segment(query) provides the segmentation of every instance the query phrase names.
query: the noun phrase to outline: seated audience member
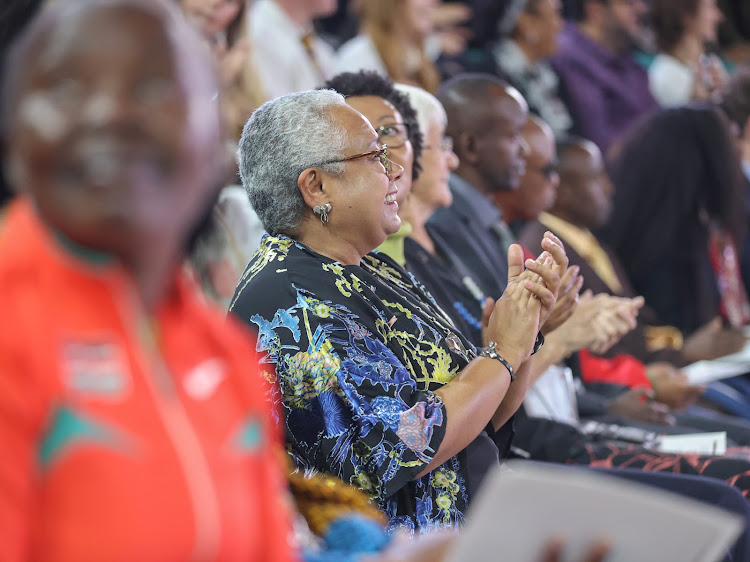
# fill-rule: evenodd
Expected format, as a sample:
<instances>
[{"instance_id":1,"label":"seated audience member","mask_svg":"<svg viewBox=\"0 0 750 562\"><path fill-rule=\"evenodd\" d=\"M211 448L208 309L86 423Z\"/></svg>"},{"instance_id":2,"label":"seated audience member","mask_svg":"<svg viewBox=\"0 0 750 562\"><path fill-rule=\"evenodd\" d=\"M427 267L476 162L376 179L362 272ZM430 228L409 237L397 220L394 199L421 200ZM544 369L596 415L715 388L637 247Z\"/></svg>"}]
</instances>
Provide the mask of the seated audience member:
<instances>
[{"instance_id":1,"label":"seated audience member","mask_svg":"<svg viewBox=\"0 0 750 562\"><path fill-rule=\"evenodd\" d=\"M445 139L445 113L437 100L426 92L414 87L399 85L417 111L417 119L425 133L426 144L422 154L423 171L413 185L410 203L405 212L414 228L405 245L408 270L430 291L438 304L452 319L457 327L477 345L481 345L482 338L480 329L484 299L465 264L457 265L458 257L445 250L439 239L431 237L423 225L431 209L450 203L449 172L457 164L455 155L447 149L449 143ZM521 409L514 423L516 434L513 440L514 450L528 451L531 459L584 465L600 463L602 458L608 458L618 446L615 442L589 436L567 423L525 416ZM534 357L532 364L532 377L571 352L583 347L607 341L607 334L599 341L601 331L587 307L598 304L591 301L577 307L571 318L546 336L551 347L544 346ZM623 447L610 464L613 468L632 464L646 470L682 471L692 474L700 473L706 464L708 473L730 479L748 469L745 463L704 458L694 466L688 458L652 452L640 447ZM611 414L640 411L642 416L663 414L663 408L640 401L644 393L626 393L611 402ZM470 467L472 490L478 479L474 467ZM547 151L554 154L554 141L549 133ZM688 430L660 427L665 432L684 432ZM533 150L529 160L536 165L535 155ZM443 150L430 150L442 144ZM557 303L568 297L564 294ZM482 458L476 454L474 462ZM649 475L640 475L647 480Z\"/></svg>"},{"instance_id":2,"label":"seated audience member","mask_svg":"<svg viewBox=\"0 0 750 562\"><path fill-rule=\"evenodd\" d=\"M345 96L347 104L363 114L377 132L380 144L388 146L388 157L406 170L398 183L398 192L396 196L400 216L408 204L412 183L419 175L421 168L420 160L423 143L423 137L417 124L414 110L403 95L396 90L390 78L373 71L362 71L355 73L341 73L330 80L323 86ZM411 231L411 225L403 219L400 229L388 237L378 249L389 255L401 266L405 264L404 251L404 240Z\"/></svg>"},{"instance_id":3,"label":"seated audience member","mask_svg":"<svg viewBox=\"0 0 750 562\"><path fill-rule=\"evenodd\" d=\"M549 125L558 137L568 133L573 124L568 108L560 97L558 76L551 67L547 59L555 54L557 50L558 37L563 27L560 0L512 0L500 24L506 36L494 49L495 60L499 69L508 80L517 88L527 101L530 111L541 116Z\"/></svg>"},{"instance_id":4,"label":"seated audience member","mask_svg":"<svg viewBox=\"0 0 750 562\"><path fill-rule=\"evenodd\" d=\"M729 327L714 343L714 354L721 355L738 350L744 342L739 330L750 321L750 309L740 276L736 242L743 240L747 224L744 203L744 185L740 180L740 167L727 124L717 110L705 107L687 107L665 110L644 121L627 137L611 161L610 174L615 189L609 218L598 234L617 256L634 288L656 312L660 322L677 327L687 337L721 316Z\"/></svg>"},{"instance_id":5,"label":"seated audience member","mask_svg":"<svg viewBox=\"0 0 750 562\"><path fill-rule=\"evenodd\" d=\"M452 318L461 331L477 344L481 343L481 321L486 298L462 263L457 269L464 269L462 277L449 264L459 264L460 256L445 257L452 252L440 243L440 238L432 238L426 228L427 219L439 208L448 207L453 199L448 184L450 173L458 164L458 159L453 152L450 138L444 135L447 119L439 101L423 90L407 86L398 86L405 91L422 116L422 126L427 133L423 165L425 172L414 184L409 207L401 215L407 217L414 229L406 243L407 268L430 292L439 304ZM557 329L547 335L545 345L535 357L532 367L532 383L549 365L557 363L582 347L594 346L600 351L610 346L634 325L635 308L611 298L609 307L604 300L571 307L569 316L562 325L566 329ZM575 304L582 281L573 270L569 270L561 282L567 291L558 295L558 304L569 299ZM623 318L611 316L621 304L627 311L623 310Z\"/></svg>"},{"instance_id":6,"label":"seated audience member","mask_svg":"<svg viewBox=\"0 0 750 562\"><path fill-rule=\"evenodd\" d=\"M514 237L491 198L494 193L516 189L525 168L525 157L528 153L528 146L520 133L529 115L525 101L517 90L499 78L488 74L465 74L455 78L445 84L438 97L447 114L446 134L452 139L452 148L459 159L458 166L449 178L452 205L437 210L428 221L425 228L430 237L440 248L443 255L460 274L469 270L476 286L474 292L494 299L505 291L505 265L508 248L514 243ZM555 315L547 329L553 329L563 321L565 315Z\"/></svg>"},{"instance_id":7,"label":"seated audience member","mask_svg":"<svg viewBox=\"0 0 750 562\"><path fill-rule=\"evenodd\" d=\"M704 101L721 88L728 77L719 58L706 53L706 43L715 42L717 37L717 27L722 19L722 14L716 4L716 0L652 0L649 8L651 25L659 51L648 69L649 86L652 94L662 107L672 107L686 104L691 101Z\"/></svg>"},{"instance_id":8,"label":"seated audience member","mask_svg":"<svg viewBox=\"0 0 750 562\"><path fill-rule=\"evenodd\" d=\"M273 423L249 336L205 307L179 271L187 240L211 200L220 149L220 121L209 57L197 36L169 3L151 0L76 0L56 2L33 23L14 52L3 85L4 128L10 141L5 159L19 194L8 210L0 239L0 281L4 322L0 338L0 456L5 459L0 468L0 558L4 560L167 560L171 559L290 560L289 521Z\"/></svg>"},{"instance_id":9,"label":"seated audience member","mask_svg":"<svg viewBox=\"0 0 750 562\"><path fill-rule=\"evenodd\" d=\"M539 331L555 303L560 269L567 267L563 249L552 236L543 243L548 260L522 262L519 246L513 246L508 259L510 284L487 321L488 349L477 351L407 273L381 253L369 253L401 227L395 198L403 168L389 161L373 127L339 95L328 90L287 95L260 106L246 126L239 149L241 174L252 203L270 235L245 271L230 310L259 331L259 345L272 372L267 375L278 384L290 451L298 467L328 471L368 492L388 515L391 525L420 530L461 523L471 496L466 484L468 462L465 449L485 429L490 433L503 427L519 406L526 389L529 358Z\"/></svg>"},{"instance_id":10,"label":"seated audience member","mask_svg":"<svg viewBox=\"0 0 750 562\"><path fill-rule=\"evenodd\" d=\"M557 156L551 130L537 117L530 117L523 132L530 148L526 171L517 191L495 194L495 201L512 225L528 220L518 240L533 253L546 227L560 235L569 248L570 264L580 268L584 287L598 295L637 296L623 276L621 284L624 290L614 293L596 272L606 268L602 276L608 279L624 275L615 257L602 248L584 225L598 226L598 222L587 222L593 218L606 219L606 213L592 210L607 205L611 190L598 149L588 141L571 139L560 144L560 172L558 176ZM693 406L684 410L702 394L702 388L690 386L675 367L682 364L683 359L679 351L672 349L649 351L646 341L650 330L657 336L671 332L664 328L652 329L641 317L655 315L647 310L642 310L635 329L616 343L610 352L611 359L599 358L583 350L577 357L578 370L584 381L591 383L602 382L637 388L652 388L654 399L678 410L671 412L678 425L668 432L727 431L731 442L741 445L750 444L750 426L741 420ZM601 419L603 415L621 415L632 419L632 413L622 409L630 403L626 395L609 405L608 412L586 412L588 418ZM697 359L701 347L711 347L710 332L702 336L692 336L682 350ZM555 216L542 213L551 208L551 212L570 217L581 230ZM644 426L643 422L654 422L645 415L640 415L634 425ZM662 432L667 429L647 423L646 428ZM554 332L571 332L572 325ZM574 332L565 335L575 342ZM595 391L599 385L591 384L587 387ZM652 336L649 342L652 346L658 341ZM536 221L540 214L545 224ZM556 346L545 346L548 351Z\"/></svg>"},{"instance_id":11,"label":"seated audience member","mask_svg":"<svg viewBox=\"0 0 750 562\"><path fill-rule=\"evenodd\" d=\"M265 92L269 99L289 93L318 87L334 73L334 54L332 48L316 35L313 25L314 19L328 15L336 10L336 0L258 0L253 3L249 13L249 37L255 64Z\"/></svg>"},{"instance_id":12,"label":"seated audience member","mask_svg":"<svg viewBox=\"0 0 750 562\"><path fill-rule=\"evenodd\" d=\"M750 67L745 67L735 72L730 78L718 99L718 106L730 122L730 128L735 138L740 156L745 186L745 207L748 218L750 215ZM746 233L742 246L741 269L746 293L750 293L750 233Z\"/></svg>"},{"instance_id":13,"label":"seated audience member","mask_svg":"<svg viewBox=\"0 0 750 562\"><path fill-rule=\"evenodd\" d=\"M415 179L408 207L400 211L400 216L411 225L412 230L404 245L405 266L424 285L444 311L453 319L454 323L471 341L481 344L482 312L487 298L477 290L467 274L462 278L453 272L443 249L431 238L426 229L427 221L437 209L450 206L452 197L448 183L451 172L458 166L458 159L452 148L452 139L445 135L447 118L440 102L425 90L407 85L397 85L398 90L408 97L409 102L416 110L419 127L424 136L422 159L423 172Z\"/></svg>"},{"instance_id":14,"label":"seated audience member","mask_svg":"<svg viewBox=\"0 0 750 562\"><path fill-rule=\"evenodd\" d=\"M359 3L360 23L360 34L343 45L337 53L335 67L337 72L355 72L361 70L373 70L398 82L412 83L433 92L438 88L440 78L436 67L426 51L425 43L433 31L433 18L437 2L433 0L363 0Z\"/></svg>"},{"instance_id":15,"label":"seated audience member","mask_svg":"<svg viewBox=\"0 0 750 562\"><path fill-rule=\"evenodd\" d=\"M253 110L265 100L266 96L262 89L262 83L257 74L247 35L246 3L242 0L231 0L219 2L212 0L180 0L181 7L186 14L196 25L207 41L216 59L220 72L219 78L225 127L232 139L238 140L243 126Z\"/></svg>"},{"instance_id":16,"label":"seated audience member","mask_svg":"<svg viewBox=\"0 0 750 562\"><path fill-rule=\"evenodd\" d=\"M245 191L239 186L230 186L222 190L206 224L199 234L190 257L190 262L205 295L227 311L238 281L251 257L258 248L264 232L259 220L249 203Z\"/></svg>"},{"instance_id":17,"label":"seated audience member","mask_svg":"<svg viewBox=\"0 0 750 562\"><path fill-rule=\"evenodd\" d=\"M462 275L468 270L475 283L474 293L494 297L505 290L503 262L508 248L514 241L514 235L503 220L492 198L497 194L517 189L525 170L525 161L529 148L521 133L528 115L524 98L512 87L492 75L470 74L458 77L448 82L440 93L440 99L447 113L447 135L451 137L459 162L449 182L452 199L451 207L438 209L427 222L426 232L455 270ZM564 315L556 316L548 328L554 328L564 321ZM570 274L567 290L575 284L575 275Z\"/></svg>"},{"instance_id":18,"label":"seated audience member","mask_svg":"<svg viewBox=\"0 0 750 562\"><path fill-rule=\"evenodd\" d=\"M605 154L614 140L625 132L628 127L640 116L656 108L656 103L649 90L647 72L632 59L632 52L642 30L640 21L645 12L644 0L623 1L619 0L583 0L583 18L575 24L568 25L560 37L558 50L551 62L561 81L563 97L574 120L572 132L593 140Z\"/></svg>"},{"instance_id":19,"label":"seated audience member","mask_svg":"<svg viewBox=\"0 0 750 562\"><path fill-rule=\"evenodd\" d=\"M529 220L520 235L520 241L533 252L545 230L550 229L563 239L570 248L571 263L579 266L584 280L584 287L596 293L633 297L637 295L622 264L609 246L591 233L605 225L612 212L614 190L609 178L599 149L589 141L572 137L559 143L559 187L551 205L532 207L524 202L530 198L523 198L525 208L531 209L524 218ZM736 338L711 324L691 337L685 338L673 328L659 325L659 316L648 307L638 318L638 328L615 346L612 353L628 353L645 362L667 361L678 366L695 361L711 358L726 348L722 341L729 337L730 346L738 344Z\"/></svg>"},{"instance_id":20,"label":"seated audience member","mask_svg":"<svg viewBox=\"0 0 750 562\"><path fill-rule=\"evenodd\" d=\"M740 69L731 75L717 99L717 106L730 121L730 128L737 142L744 176L746 180L750 183L750 65Z\"/></svg>"},{"instance_id":21,"label":"seated audience member","mask_svg":"<svg viewBox=\"0 0 750 562\"><path fill-rule=\"evenodd\" d=\"M427 222L427 230L432 238L441 238L447 247L469 267L482 293L492 298L498 298L505 289L505 267L507 250L514 238L490 199L494 192L516 189L524 170L528 146L520 133L528 116L528 106L518 91L503 80L488 74L464 74L446 82L437 95L448 116L446 134L453 139L453 148L459 159L459 163L449 181L453 200L451 207L439 209Z\"/></svg>"}]
</instances>

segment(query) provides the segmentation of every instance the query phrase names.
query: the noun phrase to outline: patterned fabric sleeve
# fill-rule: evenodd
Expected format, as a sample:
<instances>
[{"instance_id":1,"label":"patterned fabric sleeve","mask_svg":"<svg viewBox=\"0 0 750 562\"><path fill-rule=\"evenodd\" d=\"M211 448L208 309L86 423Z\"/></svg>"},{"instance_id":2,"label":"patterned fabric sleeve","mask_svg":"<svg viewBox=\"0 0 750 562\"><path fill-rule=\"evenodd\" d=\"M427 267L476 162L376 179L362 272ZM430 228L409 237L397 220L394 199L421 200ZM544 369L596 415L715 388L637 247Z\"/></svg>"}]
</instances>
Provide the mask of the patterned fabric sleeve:
<instances>
[{"instance_id":1,"label":"patterned fabric sleeve","mask_svg":"<svg viewBox=\"0 0 750 562\"><path fill-rule=\"evenodd\" d=\"M307 468L331 471L343 480L357 486L382 503L415 477L431 459L443 439L446 423L444 407L438 396L426 389L421 390L391 349L385 345L374 331L387 329L385 320L370 318L373 310L355 310L358 300L354 297L344 305L318 298L323 291L316 291L316 296L295 287L295 301L285 308L265 310L252 315L251 320L259 332L258 347L273 364L285 415L287 438L297 463Z\"/></svg>"},{"instance_id":2,"label":"patterned fabric sleeve","mask_svg":"<svg viewBox=\"0 0 750 562\"><path fill-rule=\"evenodd\" d=\"M430 461L443 440L447 424L445 408L436 391L451 380L467 362L471 344L454 332L451 323L414 284L410 276L394 263L370 254L358 265L341 265L285 237L267 237L240 281L230 310L258 332L258 349L268 366L267 377L278 390L274 398L281 405L288 449L298 467L312 471L326 471L370 494L389 518L389 527L411 531L461 525L469 499L465 450L421 478L416 478Z\"/></svg>"}]
</instances>

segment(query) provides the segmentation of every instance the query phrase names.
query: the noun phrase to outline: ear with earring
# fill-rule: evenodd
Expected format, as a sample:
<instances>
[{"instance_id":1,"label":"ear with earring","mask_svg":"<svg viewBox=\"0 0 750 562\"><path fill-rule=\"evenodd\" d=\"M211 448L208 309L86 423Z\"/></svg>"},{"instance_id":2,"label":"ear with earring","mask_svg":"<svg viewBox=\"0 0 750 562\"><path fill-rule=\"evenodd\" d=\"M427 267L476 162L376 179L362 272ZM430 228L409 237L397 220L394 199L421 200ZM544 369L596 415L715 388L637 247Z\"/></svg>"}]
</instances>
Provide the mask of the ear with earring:
<instances>
[{"instance_id":1,"label":"ear with earring","mask_svg":"<svg viewBox=\"0 0 750 562\"><path fill-rule=\"evenodd\" d=\"M328 214L332 209L332 205L329 203L324 203L326 204L315 206L312 211L319 216L322 223L328 223L329 219Z\"/></svg>"}]
</instances>

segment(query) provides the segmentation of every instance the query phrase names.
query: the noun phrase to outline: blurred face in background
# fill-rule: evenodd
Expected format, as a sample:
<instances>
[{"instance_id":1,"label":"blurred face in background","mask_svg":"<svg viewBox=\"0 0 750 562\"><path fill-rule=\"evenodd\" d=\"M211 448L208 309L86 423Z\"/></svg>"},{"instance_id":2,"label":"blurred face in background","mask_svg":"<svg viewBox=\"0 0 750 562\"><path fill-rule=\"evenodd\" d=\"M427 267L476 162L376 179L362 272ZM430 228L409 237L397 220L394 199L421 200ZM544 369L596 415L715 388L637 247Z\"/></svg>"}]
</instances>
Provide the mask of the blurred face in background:
<instances>
[{"instance_id":1,"label":"blurred face in background","mask_svg":"<svg viewBox=\"0 0 750 562\"><path fill-rule=\"evenodd\" d=\"M238 17L243 6L243 0L182 0L181 4L186 14L193 20L205 36L209 38L213 38L218 34L225 31L230 25Z\"/></svg>"},{"instance_id":2,"label":"blurred face in background","mask_svg":"<svg viewBox=\"0 0 750 562\"><path fill-rule=\"evenodd\" d=\"M346 98L347 104L358 111L367 119L378 134L380 145L388 145L388 156L391 161L396 163L404 169L403 177L398 180L398 192L396 199L400 206L404 203L411 189L412 185L413 149L408 137L408 132L402 116L390 102L378 96L351 96Z\"/></svg>"},{"instance_id":3,"label":"blurred face in background","mask_svg":"<svg viewBox=\"0 0 750 562\"><path fill-rule=\"evenodd\" d=\"M412 190L413 197L419 199L424 206L433 210L443 207L449 207L452 203L452 196L449 186L450 174L458 167L459 161L452 148L452 139L445 136L446 118L444 114L438 119L434 120L424 135L425 144L422 154L422 163L423 169L418 179L414 182Z\"/></svg>"},{"instance_id":4,"label":"blurred face in background","mask_svg":"<svg viewBox=\"0 0 750 562\"><path fill-rule=\"evenodd\" d=\"M696 13L688 17L686 23L686 30L701 38L704 42L715 42L717 39L717 29L719 24L723 21L724 17L715 0L698 0Z\"/></svg>"},{"instance_id":5,"label":"blurred face in background","mask_svg":"<svg viewBox=\"0 0 750 562\"><path fill-rule=\"evenodd\" d=\"M527 8L520 16L516 28L521 40L531 48L537 58L549 58L557 52L557 39L563 27L563 23L560 0L533 0L527 3Z\"/></svg>"},{"instance_id":6,"label":"blurred face in background","mask_svg":"<svg viewBox=\"0 0 750 562\"><path fill-rule=\"evenodd\" d=\"M527 144L522 135L522 130L527 120L528 107L524 99L518 91L511 87L492 86L486 102L485 115L479 127L481 131L474 133L474 167L483 179L488 191L493 193L517 189L521 178L525 172L525 160L529 150Z\"/></svg>"},{"instance_id":7,"label":"blurred face in background","mask_svg":"<svg viewBox=\"0 0 750 562\"><path fill-rule=\"evenodd\" d=\"M209 197L209 160L209 147L218 148L218 109L210 106L207 91L214 87L206 66L185 67L180 63L208 65L207 59L198 62L197 50L180 50L157 16L142 8L104 5L63 15L56 24L26 56L27 70L20 77L16 105L10 124L9 158L15 184L31 196L41 217L48 225L80 245L131 259L155 241L169 245L185 236L204 209ZM206 106L198 105L205 95Z\"/></svg>"},{"instance_id":8,"label":"blurred face in background","mask_svg":"<svg viewBox=\"0 0 750 562\"><path fill-rule=\"evenodd\" d=\"M435 9L438 3L438 0L403 0L404 9L402 14L403 20L403 26L407 33L413 34L420 38L424 39L432 33L433 29L433 21Z\"/></svg>"},{"instance_id":9,"label":"blurred face in background","mask_svg":"<svg viewBox=\"0 0 750 562\"><path fill-rule=\"evenodd\" d=\"M558 201L558 205L565 208L566 215L572 218L577 225L593 230L603 226L608 220L612 207L613 185L607 174L604 161L600 151L597 146L587 141L572 148L565 159L564 167L560 171L560 185Z\"/></svg>"},{"instance_id":10,"label":"blurred face in background","mask_svg":"<svg viewBox=\"0 0 750 562\"><path fill-rule=\"evenodd\" d=\"M554 136L550 128L543 122L536 118L529 118L523 130L523 136L529 146L530 151L526 161L526 172L521 180L517 195L513 192L513 214L515 219L536 220L541 213L551 208L554 204L560 179L557 169L558 165Z\"/></svg>"},{"instance_id":11,"label":"blurred face in background","mask_svg":"<svg viewBox=\"0 0 750 562\"><path fill-rule=\"evenodd\" d=\"M611 35L615 37L618 43L628 44L633 46L638 44L644 31L643 19L647 11L647 6L643 0L608 0L604 13L604 31L605 35Z\"/></svg>"}]
</instances>

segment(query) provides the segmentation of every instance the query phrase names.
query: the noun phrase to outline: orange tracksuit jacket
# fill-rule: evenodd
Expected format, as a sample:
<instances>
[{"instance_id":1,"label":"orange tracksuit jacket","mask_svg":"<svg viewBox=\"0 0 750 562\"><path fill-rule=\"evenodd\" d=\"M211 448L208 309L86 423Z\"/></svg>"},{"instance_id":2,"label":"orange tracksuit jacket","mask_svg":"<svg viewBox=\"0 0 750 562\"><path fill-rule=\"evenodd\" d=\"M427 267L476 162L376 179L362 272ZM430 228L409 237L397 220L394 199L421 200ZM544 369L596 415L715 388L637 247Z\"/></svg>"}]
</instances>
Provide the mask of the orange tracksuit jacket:
<instances>
[{"instance_id":1,"label":"orange tracksuit jacket","mask_svg":"<svg viewBox=\"0 0 750 562\"><path fill-rule=\"evenodd\" d=\"M291 558L289 508L274 426L251 342L242 329L230 324L216 311L209 310L189 284L178 279L172 292L150 319L138 304L131 277L116 263L94 265L67 248L41 224L29 201L21 197L8 211L0 231L0 561L38 560L71 561L283 561Z\"/></svg>"}]
</instances>

